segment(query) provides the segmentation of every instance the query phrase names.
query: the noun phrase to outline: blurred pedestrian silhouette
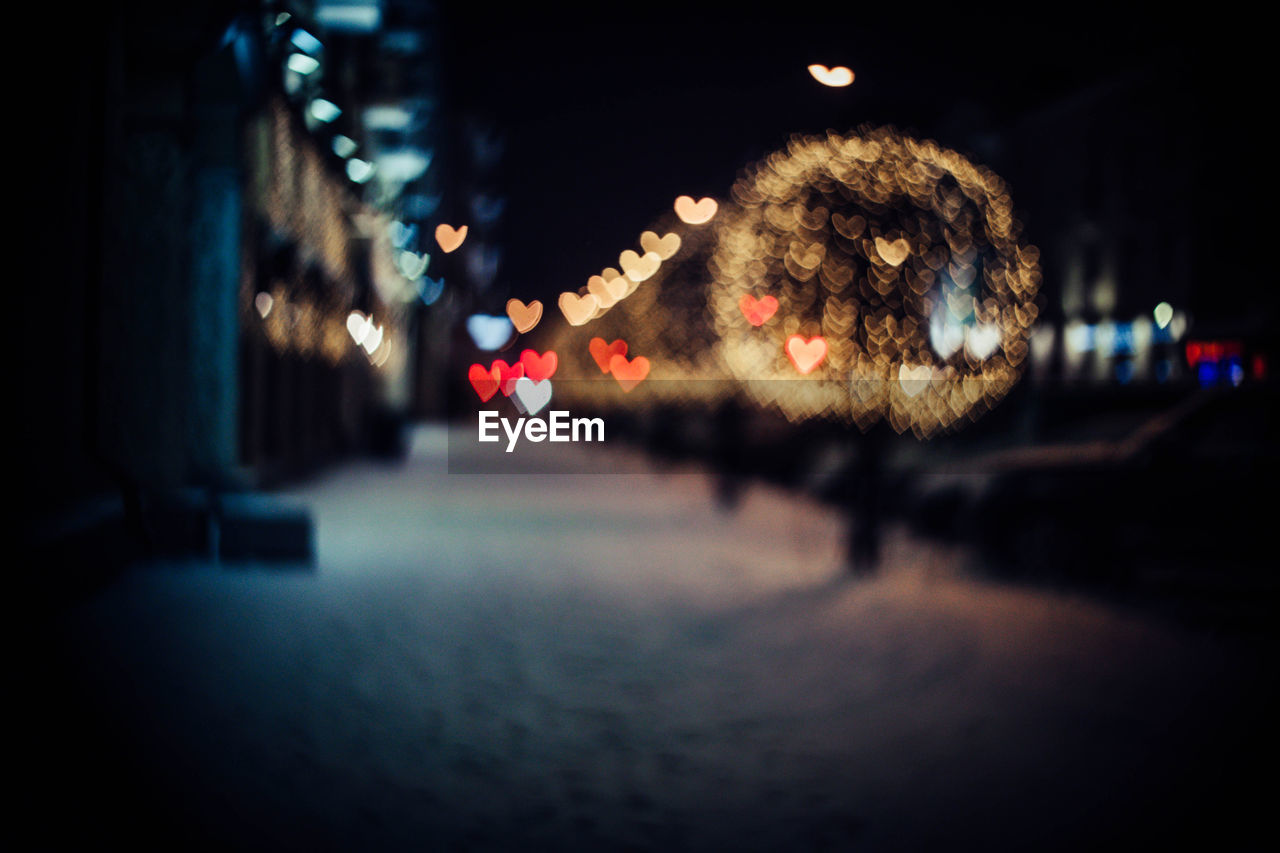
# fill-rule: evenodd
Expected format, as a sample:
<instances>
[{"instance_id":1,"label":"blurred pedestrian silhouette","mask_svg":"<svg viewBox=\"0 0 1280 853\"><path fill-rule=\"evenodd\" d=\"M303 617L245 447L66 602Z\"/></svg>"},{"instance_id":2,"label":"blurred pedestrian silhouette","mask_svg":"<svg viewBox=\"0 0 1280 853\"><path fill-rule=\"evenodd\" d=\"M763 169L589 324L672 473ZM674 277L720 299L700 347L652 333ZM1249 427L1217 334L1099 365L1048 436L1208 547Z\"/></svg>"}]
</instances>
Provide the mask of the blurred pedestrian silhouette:
<instances>
[{"instance_id":1,"label":"blurred pedestrian silhouette","mask_svg":"<svg viewBox=\"0 0 1280 853\"><path fill-rule=\"evenodd\" d=\"M726 512L735 510L739 505L743 488L742 465L744 409L733 396L719 405L715 417L715 459L718 475L716 486L716 496L719 507Z\"/></svg>"},{"instance_id":2,"label":"blurred pedestrian silhouette","mask_svg":"<svg viewBox=\"0 0 1280 853\"><path fill-rule=\"evenodd\" d=\"M846 503L849 514L848 552L847 556L849 569L856 574L871 574L877 569L880 547L880 520L882 492L884 440L884 426L877 424L859 436L856 445L857 458L846 476Z\"/></svg>"}]
</instances>

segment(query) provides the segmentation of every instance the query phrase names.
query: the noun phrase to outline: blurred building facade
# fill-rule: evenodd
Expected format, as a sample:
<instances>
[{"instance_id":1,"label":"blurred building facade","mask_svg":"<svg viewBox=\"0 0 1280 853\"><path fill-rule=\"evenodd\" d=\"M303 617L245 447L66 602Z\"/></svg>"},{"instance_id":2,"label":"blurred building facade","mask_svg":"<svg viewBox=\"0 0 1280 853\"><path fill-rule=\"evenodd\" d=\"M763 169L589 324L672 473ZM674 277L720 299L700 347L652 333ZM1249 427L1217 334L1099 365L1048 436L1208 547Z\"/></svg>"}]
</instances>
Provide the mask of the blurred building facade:
<instances>
[{"instance_id":1,"label":"blurred building facade","mask_svg":"<svg viewBox=\"0 0 1280 853\"><path fill-rule=\"evenodd\" d=\"M1097 386L1235 385L1266 380L1271 343L1260 319L1274 312L1274 299L1261 294L1250 274L1223 269L1224 255L1234 254L1256 226L1243 204L1247 179L1231 174L1254 143L1232 129L1213 101L1220 95L1190 67L1171 62L1118 76L1023 115L1001 138L1001 171L1010 179L1020 209L1026 212L1029 237L1040 246L1045 277L1040 325L1032 341L1032 383Z\"/></svg>"},{"instance_id":2,"label":"blurred building facade","mask_svg":"<svg viewBox=\"0 0 1280 853\"><path fill-rule=\"evenodd\" d=\"M32 497L25 507L41 538L53 538L96 514L85 506L140 508L174 493L244 491L298 476L356 449L396 452L399 425L415 408L417 358L428 256L422 227L440 193L439 169L431 172L432 136L439 133L430 4L397 0L280 3L273 0L201 1L181 7L146 1L88 10L65 26L63 49L85 68L54 90L32 86L28 94L44 168L31 174L36 211L31 255L44 260L57 297L57 329L53 330L47 292L23 290L22 314L46 319L42 328L28 323L21 340L30 357L19 390L29 415L23 422L22 471Z\"/></svg>"}]
</instances>

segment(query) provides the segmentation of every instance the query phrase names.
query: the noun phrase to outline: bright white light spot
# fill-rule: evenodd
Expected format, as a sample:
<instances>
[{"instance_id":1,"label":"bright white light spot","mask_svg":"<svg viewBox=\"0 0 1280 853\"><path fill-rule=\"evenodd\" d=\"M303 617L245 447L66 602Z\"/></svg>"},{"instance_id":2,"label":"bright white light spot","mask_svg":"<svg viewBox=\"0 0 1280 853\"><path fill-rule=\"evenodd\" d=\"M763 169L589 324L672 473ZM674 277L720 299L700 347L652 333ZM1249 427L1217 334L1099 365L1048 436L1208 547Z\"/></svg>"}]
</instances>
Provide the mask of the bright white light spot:
<instances>
[{"instance_id":1,"label":"bright white light spot","mask_svg":"<svg viewBox=\"0 0 1280 853\"><path fill-rule=\"evenodd\" d=\"M287 68L302 75L308 75L319 68L319 61L312 57L302 53L292 53L287 60Z\"/></svg>"},{"instance_id":2,"label":"bright white light spot","mask_svg":"<svg viewBox=\"0 0 1280 853\"><path fill-rule=\"evenodd\" d=\"M1099 353L1106 357L1110 357L1116 354L1117 332L1115 324L1107 319L1094 326L1094 343Z\"/></svg>"},{"instance_id":3,"label":"bright white light spot","mask_svg":"<svg viewBox=\"0 0 1280 853\"><path fill-rule=\"evenodd\" d=\"M935 352L944 359L948 358L953 354L958 351L965 341L964 328L961 324L952 322L950 313L943 303L935 310L930 321L930 343Z\"/></svg>"},{"instance_id":4,"label":"bright white light spot","mask_svg":"<svg viewBox=\"0 0 1280 853\"><path fill-rule=\"evenodd\" d=\"M361 345L365 340L369 334L373 326L373 322L371 317L367 318L359 311L352 311L349 315L347 321L347 326L349 333L357 345Z\"/></svg>"},{"instance_id":5,"label":"bright white light spot","mask_svg":"<svg viewBox=\"0 0 1280 853\"><path fill-rule=\"evenodd\" d=\"M850 85L854 79L854 74L848 67L838 66L830 68L820 64L810 64L808 69L813 78L824 85L838 88Z\"/></svg>"},{"instance_id":6,"label":"bright white light spot","mask_svg":"<svg viewBox=\"0 0 1280 853\"><path fill-rule=\"evenodd\" d=\"M398 150L386 152L379 155L377 162L382 173L387 180L398 183L407 183L417 179L428 169L431 162L431 152L410 148L404 148Z\"/></svg>"},{"instance_id":7,"label":"bright white light spot","mask_svg":"<svg viewBox=\"0 0 1280 853\"><path fill-rule=\"evenodd\" d=\"M266 318L270 312L274 303L273 297L269 294L265 292L261 292L256 295L254 303L256 309L262 318Z\"/></svg>"},{"instance_id":8,"label":"bright white light spot","mask_svg":"<svg viewBox=\"0 0 1280 853\"><path fill-rule=\"evenodd\" d=\"M1066 328L1065 340L1068 351L1072 353L1082 353L1092 351L1094 344L1094 330L1092 326L1081 322L1077 322Z\"/></svg>"},{"instance_id":9,"label":"bright white light spot","mask_svg":"<svg viewBox=\"0 0 1280 853\"><path fill-rule=\"evenodd\" d=\"M965 337L965 343L968 350L971 354L980 360L988 358L1000 345L1002 336L999 326L992 324L982 324L970 328Z\"/></svg>"},{"instance_id":10,"label":"bright white light spot","mask_svg":"<svg viewBox=\"0 0 1280 853\"><path fill-rule=\"evenodd\" d=\"M1188 322L1185 314L1180 311L1175 311L1173 316L1170 321L1169 328L1170 335L1174 341L1180 340L1187 330Z\"/></svg>"},{"instance_id":11,"label":"bright white light spot","mask_svg":"<svg viewBox=\"0 0 1280 853\"><path fill-rule=\"evenodd\" d=\"M348 176L352 181L358 184L362 184L368 181L373 175L376 170L374 164L357 158L353 158L347 161L346 168Z\"/></svg>"},{"instance_id":12,"label":"bright white light spot","mask_svg":"<svg viewBox=\"0 0 1280 853\"><path fill-rule=\"evenodd\" d=\"M342 114L342 110L335 104L323 98L319 98L311 102L309 109L311 115L317 120L323 123L328 123L334 121Z\"/></svg>"},{"instance_id":13,"label":"bright white light spot","mask_svg":"<svg viewBox=\"0 0 1280 853\"><path fill-rule=\"evenodd\" d=\"M1130 325L1133 349L1137 352L1144 353L1148 350L1153 336L1152 327L1152 323L1143 316L1139 316Z\"/></svg>"},{"instance_id":14,"label":"bright white light spot","mask_svg":"<svg viewBox=\"0 0 1280 853\"><path fill-rule=\"evenodd\" d=\"M1173 307L1167 302L1161 302L1154 309L1153 314L1157 327L1163 329L1167 327L1173 319L1174 311Z\"/></svg>"},{"instance_id":15,"label":"bright white light spot","mask_svg":"<svg viewBox=\"0 0 1280 853\"><path fill-rule=\"evenodd\" d=\"M927 388L932 378L932 370L930 366L926 365L910 366L905 363L899 366L898 378L903 392L909 397L914 397L922 391Z\"/></svg>"},{"instance_id":16,"label":"bright white light spot","mask_svg":"<svg viewBox=\"0 0 1280 853\"><path fill-rule=\"evenodd\" d=\"M287 12L280 12L275 19L275 26L281 26L291 19L291 14Z\"/></svg>"},{"instance_id":17,"label":"bright white light spot","mask_svg":"<svg viewBox=\"0 0 1280 853\"><path fill-rule=\"evenodd\" d=\"M1036 363L1042 365L1047 363L1051 358L1055 337L1055 328L1050 325L1042 325L1032 331L1029 343L1032 356Z\"/></svg>"},{"instance_id":18,"label":"bright white light spot","mask_svg":"<svg viewBox=\"0 0 1280 853\"><path fill-rule=\"evenodd\" d=\"M410 125L412 118L410 111L400 106L381 105L368 107L363 114L364 125L371 130L404 130Z\"/></svg>"},{"instance_id":19,"label":"bright white light spot","mask_svg":"<svg viewBox=\"0 0 1280 853\"><path fill-rule=\"evenodd\" d=\"M351 156L358 149L358 144L351 138L341 134L337 134L333 139L331 144L333 152L338 156L345 159Z\"/></svg>"}]
</instances>

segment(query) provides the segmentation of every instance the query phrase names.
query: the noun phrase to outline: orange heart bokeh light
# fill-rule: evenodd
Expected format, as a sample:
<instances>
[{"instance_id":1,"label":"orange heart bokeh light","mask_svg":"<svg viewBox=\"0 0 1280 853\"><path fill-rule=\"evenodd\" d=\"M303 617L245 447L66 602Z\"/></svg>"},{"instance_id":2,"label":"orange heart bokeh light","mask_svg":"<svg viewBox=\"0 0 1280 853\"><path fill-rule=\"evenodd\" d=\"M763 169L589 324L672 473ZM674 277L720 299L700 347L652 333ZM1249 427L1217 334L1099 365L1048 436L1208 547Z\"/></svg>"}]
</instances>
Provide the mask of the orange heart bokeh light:
<instances>
[{"instance_id":1,"label":"orange heart bokeh light","mask_svg":"<svg viewBox=\"0 0 1280 853\"><path fill-rule=\"evenodd\" d=\"M611 369L611 361L614 356L625 356L629 347L624 339L618 339L609 344L602 338L596 337L591 339L588 346L589 351L602 373L608 374Z\"/></svg>"},{"instance_id":2,"label":"orange heart bokeh light","mask_svg":"<svg viewBox=\"0 0 1280 853\"><path fill-rule=\"evenodd\" d=\"M610 370L625 393L634 388L648 376L650 369L650 363L648 359L642 356L629 361L622 354L614 354L610 360Z\"/></svg>"},{"instance_id":3,"label":"orange heart bokeh light","mask_svg":"<svg viewBox=\"0 0 1280 853\"><path fill-rule=\"evenodd\" d=\"M507 301L506 309L507 315L518 332L525 333L534 328L541 319L543 312L543 304L535 299L526 306L521 300L513 298Z\"/></svg>"},{"instance_id":4,"label":"orange heart bokeh light","mask_svg":"<svg viewBox=\"0 0 1280 853\"><path fill-rule=\"evenodd\" d=\"M468 226L464 225L457 229L447 224L442 223L435 229L435 237L443 252L450 253L454 251L462 245L467 236Z\"/></svg>"}]
</instances>

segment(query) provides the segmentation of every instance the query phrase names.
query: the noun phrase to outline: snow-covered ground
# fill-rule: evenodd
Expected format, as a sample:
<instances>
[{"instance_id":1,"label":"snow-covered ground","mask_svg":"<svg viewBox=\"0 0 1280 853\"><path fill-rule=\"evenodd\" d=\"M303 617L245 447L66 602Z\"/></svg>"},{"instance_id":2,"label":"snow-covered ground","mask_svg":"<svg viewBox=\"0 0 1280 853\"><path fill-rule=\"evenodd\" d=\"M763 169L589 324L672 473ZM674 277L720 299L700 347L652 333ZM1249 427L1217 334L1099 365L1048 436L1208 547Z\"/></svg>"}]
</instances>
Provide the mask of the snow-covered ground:
<instances>
[{"instance_id":1,"label":"snow-covered ground","mask_svg":"<svg viewBox=\"0 0 1280 853\"><path fill-rule=\"evenodd\" d=\"M879 575L860 579L841 572L842 520L829 509L767 487L751 486L736 513L716 508L713 480L697 471L653 471L640 457L618 449L568 449L567 469L590 470L606 455L618 475L465 476L446 474L443 432L425 429L405 467L353 464L298 490L319 523L316 570L173 564L141 567L62 619L71 684L55 696L75 714L48 747L68 819L45 830L186 846L195 841L276 849L1079 849L1085 842L1154 842L1201 830L1232 833L1258 821L1242 774L1266 760L1272 740L1259 734L1274 668L1249 637L1217 636L1080 596L1003 585L966 575L964 555L891 531Z\"/></svg>"}]
</instances>

